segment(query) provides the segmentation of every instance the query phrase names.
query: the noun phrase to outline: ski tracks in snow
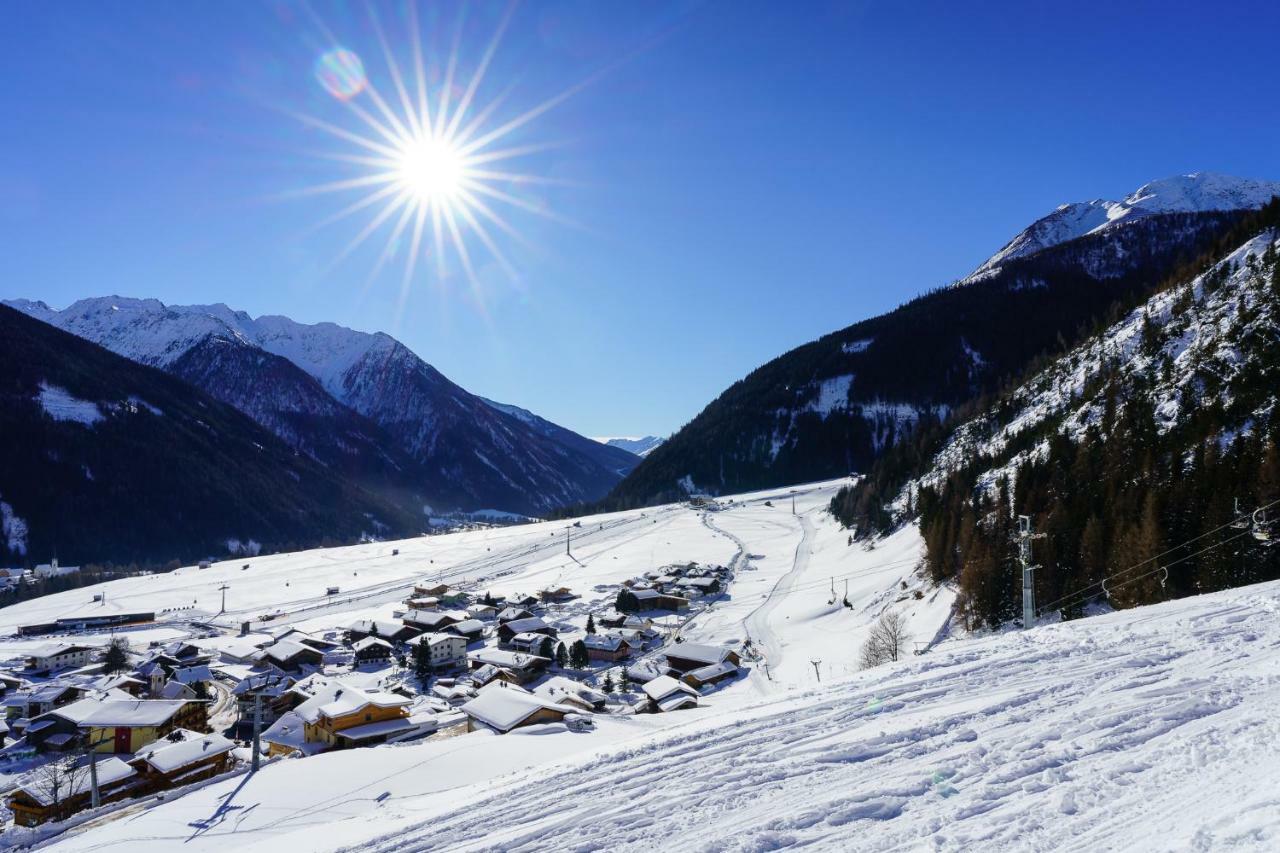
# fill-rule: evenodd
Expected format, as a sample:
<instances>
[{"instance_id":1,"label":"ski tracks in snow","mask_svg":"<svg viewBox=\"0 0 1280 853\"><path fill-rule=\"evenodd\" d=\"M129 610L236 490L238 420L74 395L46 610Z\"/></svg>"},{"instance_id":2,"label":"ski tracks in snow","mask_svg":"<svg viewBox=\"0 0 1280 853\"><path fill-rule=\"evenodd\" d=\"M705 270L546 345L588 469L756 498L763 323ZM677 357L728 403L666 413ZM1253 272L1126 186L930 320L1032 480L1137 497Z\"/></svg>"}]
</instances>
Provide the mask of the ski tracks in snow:
<instances>
[{"instance_id":1,"label":"ski tracks in snow","mask_svg":"<svg viewBox=\"0 0 1280 853\"><path fill-rule=\"evenodd\" d=\"M647 850L651 849L764 850L803 846L847 850L935 848L948 850L1091 849L1143 846L1264 848L1280 828L1273 792L1280 781L1280 713L1280 631L1271 612L1260 606L1215 607L1182 619L1180 602L1133 624L1108 617L980 641L712 719L690 712L691 723L562 766L538 768L476 790L465 806L398 818L412 824L361 846L373 850ZM1243 824L1226 819L1237 808L1248 816Z\"/></svg>"}]
</instances>

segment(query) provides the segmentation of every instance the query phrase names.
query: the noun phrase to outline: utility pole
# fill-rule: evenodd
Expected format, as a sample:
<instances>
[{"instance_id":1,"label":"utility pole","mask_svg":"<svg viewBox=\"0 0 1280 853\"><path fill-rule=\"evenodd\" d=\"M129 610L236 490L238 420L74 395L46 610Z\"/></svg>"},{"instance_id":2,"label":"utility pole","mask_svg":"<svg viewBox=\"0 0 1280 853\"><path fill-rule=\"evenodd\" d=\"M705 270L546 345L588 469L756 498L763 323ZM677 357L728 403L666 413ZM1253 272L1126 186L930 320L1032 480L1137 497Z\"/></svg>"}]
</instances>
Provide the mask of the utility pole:
<instances>
[{"instance_id":1,"label":"utility pole","mask_svg":"<svg viewBox=\"0 0 1280 853\"><path fill-rule=\"evenodd\" d=\"M816 660L812 660L809 662L814 666L815 672L815 676L819 684L821 680L819 668L821 661L820 659Z\"/></svg>"},{"instance_id":2,"label":"utility pole","mask_svg":"<svg viewBox=\"0 0 1280 853\"><path fill-rule=\"evenodd\" d=\"M793 516L796 515L795 500L794 492L791 497L791 512Z\"/></svg>"},{"instance_id":3,"label":"utility pole","mask_svg":"<svg viewBox=\"0 0 1280 853\"><path fill-rule=\"evenodd\" d=\"M1018 518L1018 557L1022 572L1023 629L1033 627L1035 623L1034 572L1039 567L1031 563L1031 540L1044 538L1046 534L1032 534L1031 517L1021 514Z\"/></svg>"},{"instance_id":4,"label":"utility pole","mask_svg":"<svg viewBox=\"0 0 1280 853\"><path fill-rule=\"evenodd\" d=\"M571 557L571 538L572 528L566 528L566 555Z\"/></svg>"},{"instance_id":5,"label":"utility pole","mask_svg":"<svg viewBox=\"0 0 1280 853\"><path fill-rule=\"evenodd\" d=\"M219 616L220 615L226 612L226 592L230 587L225 583L219 588L222 594L222 603L220 612Z\"/></svg>"},{"instance_id":6,"label":"utility pole","mask_svg":"<svg viewBox=\"0 0 1280 853\"><path fill-rule=\"evenodd\" d=\"M260 741L261 719L261 686L255 694L252 757L252 772L255 773L260 769Z\"/></svg>"}]
</instances>

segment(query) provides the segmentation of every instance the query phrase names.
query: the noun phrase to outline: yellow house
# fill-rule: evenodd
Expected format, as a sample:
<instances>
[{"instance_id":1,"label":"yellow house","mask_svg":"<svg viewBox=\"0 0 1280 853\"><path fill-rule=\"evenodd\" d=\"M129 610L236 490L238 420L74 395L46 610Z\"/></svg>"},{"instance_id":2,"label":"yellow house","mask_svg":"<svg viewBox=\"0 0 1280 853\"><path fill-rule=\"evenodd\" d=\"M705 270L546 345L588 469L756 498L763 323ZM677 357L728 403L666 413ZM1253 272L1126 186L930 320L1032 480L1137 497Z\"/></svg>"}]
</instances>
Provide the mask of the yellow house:
<instances>
[{"instance_id":1,"label":"yellow house","mask_svg":"<svg viewBox=\"0 0 1280 853\"><path fill-rule=\"evenodd\" d=\"M320 686L315 693L292 712L283 716L263 735L269 754L279 755L297 751L310 754L331 749L370 745L383 742L394 735L410 731L414 726L408 719L411 700L397 694L382 691L361 689L338 681L333 681Z\"/></svg>"},{"instance_id":2,"label":"yellow house","mask_svg":"<svg viewBox=\"0 0 1280 853\"><path fill-rule=\"evenodd\" d=\"M53 719L55 724L78 729L98 753L133 754L180 727L199 731L207 729L206 710L203 702L185 700L85 699L48 713L47 717Z\"/></svg>"}]
</instances>

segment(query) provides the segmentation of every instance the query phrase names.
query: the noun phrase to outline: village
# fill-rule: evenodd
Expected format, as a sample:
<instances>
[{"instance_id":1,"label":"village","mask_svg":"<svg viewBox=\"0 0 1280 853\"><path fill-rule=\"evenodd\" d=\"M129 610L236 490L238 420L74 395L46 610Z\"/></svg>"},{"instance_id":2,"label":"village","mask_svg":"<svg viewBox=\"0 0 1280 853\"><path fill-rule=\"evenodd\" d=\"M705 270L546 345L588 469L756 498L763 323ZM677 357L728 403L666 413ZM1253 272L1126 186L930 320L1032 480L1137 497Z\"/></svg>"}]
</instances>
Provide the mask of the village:
<instances>
[{"instance_id":1,"label":"village","mask_svg":"<svg viewBox=\"0 0 1280 853\"><path fill-rule=\"evenodd\" d=\"M601 584L581 592L562 585L512 594L456 587L439 580L421 580L388 612L319 630L265 621L256 629L248 620L235 631L196 621L191 638L132 647L123 626L151 623L156 613L118 611L17 627L17 635L41 640L23 657L0 667L4 717L0 755L0 785L14 828L74 823L86 811L101 812L253 770L269 762L305 758L333 750L379 747L480 732L502 735L527 726L557 724L567 733L591 731L599 715L663 714L691 708L721 684L743 676L744 649L684 641L681 626L727 597L732 566L671 563L616 584ZM108 642L76 642L77 631L107 631Z\"/></svg>"}]
</instances>

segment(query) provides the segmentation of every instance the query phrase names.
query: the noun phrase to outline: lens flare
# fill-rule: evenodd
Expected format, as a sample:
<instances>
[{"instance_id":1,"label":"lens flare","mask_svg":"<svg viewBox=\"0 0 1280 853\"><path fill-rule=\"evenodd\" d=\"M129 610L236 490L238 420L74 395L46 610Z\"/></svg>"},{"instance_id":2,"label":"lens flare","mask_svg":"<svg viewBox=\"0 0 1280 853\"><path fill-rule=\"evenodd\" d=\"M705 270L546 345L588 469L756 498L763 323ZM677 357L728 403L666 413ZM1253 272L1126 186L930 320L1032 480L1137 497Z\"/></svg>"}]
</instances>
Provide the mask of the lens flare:
<instances>
[{"instance_id":1,"label":"lens flare","mask_svg":"<svg viewBox=\"0 0 1280 853\"><path fill-rule=\"evenodd\" d=\"M344 48L336 48L326 52L317 59L315 66L315 76L323 87L334 97L343 101L351 100L366 89L367 79L362 61L357 54Z\"/></svg>"},{"instance_id":2,"label":"lens flare","mask_svg":"<svg viewBox=\"0 0 1280 853\"><path fill-rule=\"evenodd\" d=\"M420 262L431 261L439 281L451 277L455 261L467 279L477 305L484 311L483 281L489 277L476 265L492 261L514 282L520 278L499 243L505 237L525 247L531 246L510 218L521 212L576 226L553 212L529 190L533 187L571 183L562 179L532 174L511 164L557 145L510 141L539 118L596 80L603 70L554 96L502 119L513 86L507 86L481 104L482 87L516 5L509 5L467 76L459 63L463 16L459 17L449 54L443 57L443 78L436 80L426 58L418 17L418 3L405 3L409 64L401 68L374 3L365 6L388 76L383 92L368 75L359 55L343 47L333 47L316 60L315 75L321 86L359 120L349 126L293 111L288 112L310 128L321 131L343 146L340 150L315 152L320 158L347 166L346 176L289 193L293 197L332 193L358 193L347 205L319 222L320 228L360 214L368 220L337 253L329 268L335 268L380 230L389 233L365 284L374 281L390 261L404 259L400 285L402 304ZM313 12L311 16L330 45L340 42Z\"/></svg>"}]
</instances>

